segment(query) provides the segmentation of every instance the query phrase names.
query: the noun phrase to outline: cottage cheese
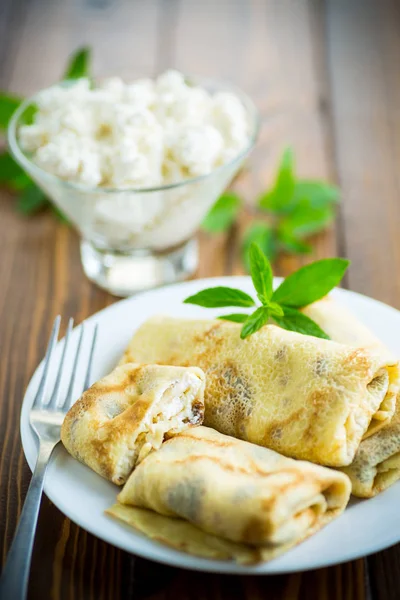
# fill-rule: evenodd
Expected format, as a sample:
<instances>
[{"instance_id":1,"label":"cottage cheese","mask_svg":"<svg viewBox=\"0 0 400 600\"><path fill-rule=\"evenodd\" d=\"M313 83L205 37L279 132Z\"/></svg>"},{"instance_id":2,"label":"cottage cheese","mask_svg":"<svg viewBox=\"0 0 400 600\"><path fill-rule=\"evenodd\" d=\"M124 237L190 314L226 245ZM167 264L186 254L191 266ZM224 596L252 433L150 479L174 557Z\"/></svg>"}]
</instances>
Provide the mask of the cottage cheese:
<instances>
[{"instance_id":1,"label":"cottage cheese","mask_svg":"<svg viewBox=\"0 0 400 600\"><path fill-rule=\"evenodd\" d=\"M144 79L127 84L118 78L107 79L92 90L88 80L82 79L69 86L55 86L40 93L38 97L38 110L33 124L22 126L19 131L19 139L22 147L41 168L63 179L90 187L111 187L121 189L159 186L209 173L217 167L228 162L243 150L249 142L249 126L245 107L233 93L210 93L203 88L189 85L181 73L171 70L159 76L156 80Z\"/></svg>"},{"instance_id":2,"label":"cottage cheese","mask_svg":"<svg viewBox=\"0 0 400 600\"><path fill-rule=\"evenodd\" d=\"M252 124L247 110L235 94L224 92L210 93L203 88L189 85L181 73L169 70L155 80L143 79L128 84L117 78L106 79L93 89L88 80L82 79L68 86L56 86L39 93L34 123L19 128L19 140L22 148L38 166L59 178L53 179L28 166L31 175L80 231L83 237L99 248L126 251L149 249L163 252L187 241L195 232L208 210L230 182L240 166L240 161L231 161L249 146ZM220 165L227 166L208 177L183 185L147 191L141 188L152 188L189 180L213 172ZM79 184L75 189L65 185L59 179Z\"/></svg>"}]
</instances>

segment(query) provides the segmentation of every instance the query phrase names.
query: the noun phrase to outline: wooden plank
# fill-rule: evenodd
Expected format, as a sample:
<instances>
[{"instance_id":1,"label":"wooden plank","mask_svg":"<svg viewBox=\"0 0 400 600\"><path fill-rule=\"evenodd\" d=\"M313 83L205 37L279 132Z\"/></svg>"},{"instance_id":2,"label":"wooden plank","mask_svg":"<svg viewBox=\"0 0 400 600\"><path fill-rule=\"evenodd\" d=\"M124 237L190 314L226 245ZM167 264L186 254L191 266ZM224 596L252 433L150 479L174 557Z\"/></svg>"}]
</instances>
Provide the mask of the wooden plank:
<instances>
[{"instance_id":1,"label":"wooden plank","mask_svg":"<svg viewBox=\"0 0 400 600\"><path fill-rule=\"evenodd\" d=\"M331 96L338 175L344 198L342 206L343 240L347 255L352 261L347 283L351 289L370 295L400 308L400 241L399 237L400 219L399 199L400 179L399 171L400 151L399 137L400 131L400 84L397 67L400 59L400 5L393 1L354 0L350 3L343 0L327 0L327 33L332 92ZM369 584L373 598L389 600L400 598L400 545L368 558Z\"/></svg>"},{"instance_id":2,"label":"wooden plank","mask_svg":"<svg viewBox=\"0 0 400 600\"><path fill-rule=\"evenodd\" d=\"M379 2L357 0L349 3L344 0L327 2L328 10L328 32L335 142L339 177L344 196L342 207L344 231L344 241L348 256L354 261L349 273L348 283L353 290L371 295L400 308L400 248L398 233L400 226L399 194L400 176L398 167L400 159L399 144L400 121L399 116L400 86L397 70L400 53L399 21L400 15L398 3L387 0Z\"/></svg>"}]
</instances>

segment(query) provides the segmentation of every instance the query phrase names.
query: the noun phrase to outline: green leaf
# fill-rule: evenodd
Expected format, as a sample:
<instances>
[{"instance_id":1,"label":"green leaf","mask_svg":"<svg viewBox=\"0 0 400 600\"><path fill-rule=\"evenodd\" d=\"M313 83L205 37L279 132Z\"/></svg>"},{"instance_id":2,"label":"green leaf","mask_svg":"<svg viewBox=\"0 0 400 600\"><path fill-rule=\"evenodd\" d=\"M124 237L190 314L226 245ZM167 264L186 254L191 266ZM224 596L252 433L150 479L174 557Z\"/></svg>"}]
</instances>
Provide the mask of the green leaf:
<instances>
[{"instance_id":1,"label":"green leaf","mask_svg":"<svg viewBox=\"0 0 400 600\"><path fill-rule=\"evenodd\" d=\"M242 340L257 331L268 322L269 316L269 312L268 308L263 306L264 307L260 307L247 318L242 328L240 336Z\"/></svg>"},{"instance_id":2,"label":"green leaf","mask_svg":"<svg viewBox=\"0 0 400 600\"><path fill-rule=\"evenodd\" d=\"M240 313L235 313L231 314L218 316L217 319L230 321L238 323L242 323L246 321L249 315L248 314Z\"/></svg>"},{"instance_id":3,"label":"green leaf","mask_svg":"<svg viewBox=\"0 0 400 600\"><path fill-rule=\"evenodd\" d=\"M18 177L24 174L23 170L8 152L3 152L5 153L0 154L0 184L10 183Z\"/></svg>"},{"instance_id":4,"label":"green leaf","mask_svg":"<svg viewBox=\"0 0 400 600\"><path fill-rule=\"evenodd\" d=\"M282 237L290 237L301 238L318 232L326 228L334 220L335 212L332 205L319 206L319 207L312 206L311 201L307 199L302 199L292 211L282 219L279 225L279 230Z\"/></svg>"},{"instance_id":5,"label":"green leaf","mask_svg":"<svg viewBox=\"0 0 400 600\"><path fill-rule=\"evenodd\" d=\"M79 49L71 55L62 79L65 80L73 80L91 76L91 49L88 47L84 47Z\"/></svg>"},{"instance_id":6,"label":"green leaf","mask_svg":"<svg viewBox=\"0 0 400 600\"><path fill-rule=\"evenodd\" d=\"M5 129L7 128L10 119L12 115L21 103L22 99L15 96L0 92L0 128Z\"/></svg>"},{"instance_id":7,"label":"green leaf","mask_svg":"<svg viewBox=\"0 0 400 600\"><path fill-rule=\"evenodd\" d=\"M318 207L335 204L340 200L340 190L337 188L325 182L316 180L300 180L296 182L293 199L293 203L296 204L303 199L307 199L313 207Z\"/></svg>"},{"instance_id":8,"label":"green leaf","mask_svg":"<svg viewBox=\"0 0 400 600\"><path fill-rule=\"evenodd\" d=\"M268 307L269 310L272 317L276 316L279 317L283 316L284 315L284 311L282 307L278 304L274 302L269 302Z\"/></svg>"},{"instance_id":9,"label":"green leaf","mask_svg":"<svg viewBox=\"0 0 400 600\"><path fill-rule=\"evenodd\" d=\"M256 243L252 243L249 250L250 271L253 283L259 299L263 304L267 304L272 295L273 289L272 285L273 281L273 275L271 266L267 258L260 248Z\"/></svg>"},{"instance_id":10,"label":"green leaf","mask_svg":"<svg viewBox=\"0 0 400 600\"><path fill-rule=\"evenodd\" d=\"M277 229L277 239L281 248L287 252L295 254L306 254L312 252L312 247L311 245L296 237L292 234L282 229Z\"/></svg>"},{"instance_id":11,"label":"green leaf","mask_svg":"<svg viewBox=\"0 0 400 600\"><path fill-rule=\"evenodd\" d=\"M271 226L262 222L254 222L247 230L244 235L241 251L244 264L247 271L250 272L249 250L252 243L256 243L271 262L273 261L277 253L277 245L274 233Z\"/></svg>"},{"instance_id":12,"label":"green leaf","mask_svg":"<svg viewBox=\"0 0 400 600\"><path fill-rule=\"evenodd\" d=\"M240 198L236 193L228 192L220 196L220 197L210 210L204 219L201 226L203 230L209 233L216 233L223 232L229 229L235 221L241 206L242 202Z\"/></svg>"},{"instance_id":13,"label":"green leaf","mask_svg":"<svg viewBox=\"0 0 400 600\"><path fill-rule=\"evenodd\" d=\"M20 119L20 123L22 123L26 125L30 125L34 122L34 118L38 110L38 108L37 104L33 104L28 105L25 109L21 115Z\"/></svg>"},{"instance_id":14,"label":"green leaf","mask_svg":"<svg viewBox=\"0 0 400 600\"><path fill-rule=\"evenodd\" d=\"M236 289L228 287L219 286L219 287L210 288L200 291L200 292L185 299L183 303L198 305L207 308L215 308L235 306L238 307L249 307L254 306L255 303L253 299L246 293Z\"/></svg>"},{"instance_id":15,"label":"green leaf","mask_svg":"<svg viewBox=\"0 0 400 600\"><path fill-rule=\"evenodd\" d=\"M24 172L21 173L11 180L12 181L7 182L8 186L14 191L19 192L30 186L33 183L29 176Z\"/></svg>"},{"instance_id":16,"label":"green leaf","mask_svg":"<svg viewBox=\"0 0 400 600\"><path fill-rule=\"evenodd\" d=\"M273 319L278 326L291 331L320 338L330 339L328 335L311 319L296 309L284 306L284 316L282 317L271 315Z\"/></svg>"},{"instance_id":17,"label":"green leaf","mask_svg":"<svg viewBox=\"0 0 400 600\"><path fill-rule=\"evenodd\" d=\"M290 253L297 254L306 254L311 253L312 249L311 245L286 233L283 235L281 231L278 235L278 238L283 250L284 250Z\"/></svg>"},{"instance_id":18,"label":"green leaf","mask_svg":"<svg viewBox=\"0 0 400 600\"><path fill-rule=\"evenodd\" d=\"M30 215L34 214L47 205L48 201L44 193L33 183L23 191L17 200L17 209L21 212L26 215Z\"/></svg>"},{"instance_id":19,"label":"green leaf","mask_svg":"<svg viewBox=\"0 0 400 600\"><path fill-rule=\"evenodd\" d=\"M259 205L260 207L273 212L280 212L286 208L292 201L295 188L294 155L293 150L289 147L284 150L279 167L273 188L262 195L259 200Z\"/></svg>"},{"instance_id":20,"label":"green leaf","mask_svg":"<svg viewBox=\"0 0 400 600\"><path fill-rule=\"evenodd\" d=\"M285 279L273 294L272 300L279 304L296 308L300 308L312 303L326 295L334 287L339 284L345 273L349 265L349 261L341 258L329 258L316 261L308 265L303 267Z\"/></svg>"}]
</instances>

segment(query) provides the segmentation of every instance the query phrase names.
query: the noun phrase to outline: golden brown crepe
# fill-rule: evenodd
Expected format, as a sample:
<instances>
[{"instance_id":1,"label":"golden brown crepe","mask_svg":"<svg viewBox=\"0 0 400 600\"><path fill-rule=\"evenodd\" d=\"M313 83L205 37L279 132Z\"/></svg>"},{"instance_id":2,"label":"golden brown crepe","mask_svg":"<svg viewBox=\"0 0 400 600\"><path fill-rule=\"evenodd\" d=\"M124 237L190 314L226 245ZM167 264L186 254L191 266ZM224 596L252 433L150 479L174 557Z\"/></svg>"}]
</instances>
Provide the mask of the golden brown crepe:
<instances>
[{"instance_id":1,"label":"golden brown crepe","mask_svg":"<svg viewBox=\"0 0 400 600\"><path fill-rule=\"evenodd\" d=\"M111 509L111 513L133 525L151 537L165 539L172 546L182 548L182 542L187 534L186 552L210 556L218 550L206 537L193 532L193 526L210 535L242 545L241 552L233 546L218 548L222 552L245 562L268 560L281 554L317 531L343 511L348 501L351 487L349 479L342 473L309 463L298 461L284 457L271 450L224 435L206 427L197 427L175 436L164 443L158 451L147 456L133 472L118 497L119 503L139 508L148 509L166 517L173 517L168 525L160 524L168 529L158 535L159 520L151 521L149 516L133 512L122 515L118 508ZM177 517L192 525L186 528L178 521L179 532L175 532L173 524Z\"/></svg>"},{"instance_id":2,"label":"golden brown crepe","mask_svg":"<svg viewBox=\"0 0 400 600\"><path fill-rule=\"evenodd\" d=\"M352 494L361 497L371 497L381 492L400 479L400 402L398 397L397 399L395 415L388 426L361 442L352 464L342 470L350 477L352 484ZM336 341L357 346L361 345L376 348L380 352L390 357L391 353L357 318L341 305L330 298L326 298L304 309L305 313L312 318ZM389 391L394 395L399 391L393 379ZM396 359L391 359L393 363Z\"/></svg>"},{"instance_id":3,"label":"golden brown crepe","mask_svg":"<svg viewBox=\"0 0 400 600\"><path fill-rule=\"evenodd\" d=\"M241 325L217 320L188 320L157 316L145 322L134 335L122 361L139 361L201 367L206 373L205 403L206 407L204 424L224 433L270 448L289 456L331 466L345 466L351 463L362 438L368 434L368 430L389 421L394 412L395 398L391 390L398 379L398 372L386 355L374 349L355 348L330 341L283 330L273 325L268 325L244 340L240 339Z\"/></svg>"},{"instance_id":4,"label":"golden brown crepe","mask_svg":"<svg viewBox=\"0 0 400 600\"><path fill-rule=\"evenodd\" d=\"M126 364L115 369L112 373L96 383L82 395L66 415L61 431L61 439L69 453L101 475L117 484L123 484L134 467L152 450L159 448L165 436L182 431L192 426L201 424L204 414L204 390L205 380L204 373L197 367L184 368L154 365Z\"/></svg>"}]
</instances>

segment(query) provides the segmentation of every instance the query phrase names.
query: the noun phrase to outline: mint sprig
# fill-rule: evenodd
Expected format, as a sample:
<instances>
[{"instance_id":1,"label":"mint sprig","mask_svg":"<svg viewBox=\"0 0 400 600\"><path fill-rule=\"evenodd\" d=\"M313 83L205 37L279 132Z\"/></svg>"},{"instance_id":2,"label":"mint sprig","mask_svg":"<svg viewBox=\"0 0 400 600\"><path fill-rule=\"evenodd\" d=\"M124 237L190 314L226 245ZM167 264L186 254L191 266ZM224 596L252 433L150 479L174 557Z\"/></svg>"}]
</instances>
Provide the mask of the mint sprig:
<instances>
[{"instance_id":1,"label":"mint sprig","mask_svg":"<svg viewBox=\"0 0 400 600\"><path fill-rule=\"evenodd\" d=\"M243 243L244 265L249 268L247 253L251 242L259 243L269 259L273 260L282 251L298 254L307 254L313 249L305 240L309 237L327 228L334 220L336 213L336 206L339 200L339 190L328 183L318 180L301 179L296 177L294 154L290 146L284 150L273 185L270 189L261 194L258 200L258 206L269 222L255 221L245 233Z\"/></svg>"},{"instance_id":2,"label":"mint sprig","mask_svg":"<svg viewBox=\"0 0 400 600\"><path fill-rule=\"evenodd\" d=\"M0 184L5 186L14 191L19 193L16 205L18 211L27 216L32 215L47 207L52 205L44 193L14 160L10 153L6 151L0 154ZM90 76L91 70L91 52L89 48L84 47L72 53L61 80L71 80ZM0 93L0 129L6 130L13 114L24 99L5 93ZM21 118L27 124L32 123L35 111L35 105L28 106ZM62 222L68 222L66 218L56 207L52 207L54 213Z\"/></svg>"},{"instance_id":3,"label":"mint sprig","mask_svg":"<svg viewBox=\"0 0 400 600\"><path fill-rule=\"evenodd\" d=\"M295 254L306 254L312 251L312 246L306 241L308 237L328 228L334 220L339 199L339 190L330 184L319 180L297 178L295 167L295 158L293 148L287 147L283 153L272 186L259 196L257 206L266 219L254 221L244 233L241 246L242 261L246 270L250 272L249 249L253 242L259 245L270 261L274 261L278 254L283 251ZM209 233L218 233L225 232L231 228L235 221L243 204L243 200L236 193L226 192L218 199L205 218L201 226L203 230Z\"/></svg>"},{"instance_id":4,"label":"mint sprig","mask_svg":"<svg viewBox=\"0 0 400 600\"><path fill-rule=\"evenodd\" d=\"M296 181L294 167L294 154L292 148L289 147L284 150L273 187L261 195L259 199L259 206L266 210L279 213L285 211L292 201L295 191Z\"/></svg>"},{"instance_id":5,"label":"mint sprig","mask_svg":"<svg viewBox=\"0 0 400 600\"><path fill-rule=\"evenodd\" d=\"M251 314L241 313L234 313L220 316L216 318L244 324L241 330L241 338L243 339L256 332L270 320L285 329L320 338L329 339L328 335L311 319L302 313L299 309L320 299L340 283L349 265L349 261L341 258L333 258L318 260L300 269L289 276L273 291L273 275L270 263L260 247L254 243L249 247L249 260L250 272L255 291L261 304ZM213 287L201 291L185 299L184 303L197 305L208 308L231 307L251 307L256 306L256 302L251 296L241 290L228 287Z\"/></svg>"},{"instance_id":6,"label":"mint sprig","mask_svg":"<svg viewBox=\"0 0 400 600\"><path fill-rule=\"evenodd\" d=\"M209 211L203 221L201 227L205 231L209 233L219 233L228 230L234 223L237 217L241 207L241 199L237 194L228 191L221 195L217 201Z\"/></svg>"}]
</instances>

